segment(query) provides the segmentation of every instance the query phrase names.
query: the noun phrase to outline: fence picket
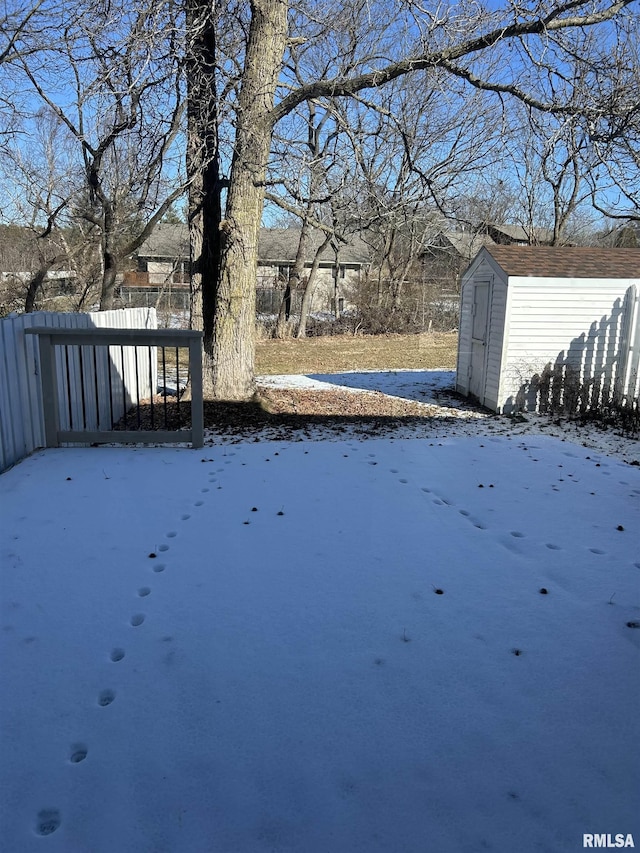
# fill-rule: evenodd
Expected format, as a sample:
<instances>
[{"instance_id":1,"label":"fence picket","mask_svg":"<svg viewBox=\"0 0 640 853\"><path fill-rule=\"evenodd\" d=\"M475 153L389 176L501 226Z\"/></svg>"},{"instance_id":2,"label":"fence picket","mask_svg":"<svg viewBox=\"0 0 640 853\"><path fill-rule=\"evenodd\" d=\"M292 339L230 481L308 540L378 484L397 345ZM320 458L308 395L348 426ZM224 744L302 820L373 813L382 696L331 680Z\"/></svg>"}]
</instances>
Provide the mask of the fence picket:
<instances>
[{"instance_id":1,"label":"fence picket","mask_svg":"<svg viewBox=\"0 0 640 853\"><path fill-rule=\"evenodd\" d=\"M38 448L45 446L44 420L40 390L40 360L37 336L24 334L24 330L36 325L57 328L72 328L157 329L157 320L155 308L135 308L85 314L42 312L8 317L0 320L0 471L5 470ZM120 347L100 348L95 363L90 347L83 352L82 378L90 389L97 384L101 400L108 397L109 375L111 369L110 350L119 351ZM90 394L86 413L87 427L98 429L101 423L111 421L108 399L104 400L99 412ZM68 391L67 371L61 348L57 348L56 361L57 375L61 390ZM76 348L72 348L69 359L69 376L72 385L80 379L80 359ZM61 392L59 416L62 429L70 428L69 413L64 404L70 395ZM125 388L135 388L135 365L132 361L122 372ZM73 420L82 425L82 401L75 395L71 395ZM148 380L140 389L150 393L154 389ZM123 406L120 394L120 415ZM129 400L135 395L127 393Z\"/></svg>"}]
</instances>

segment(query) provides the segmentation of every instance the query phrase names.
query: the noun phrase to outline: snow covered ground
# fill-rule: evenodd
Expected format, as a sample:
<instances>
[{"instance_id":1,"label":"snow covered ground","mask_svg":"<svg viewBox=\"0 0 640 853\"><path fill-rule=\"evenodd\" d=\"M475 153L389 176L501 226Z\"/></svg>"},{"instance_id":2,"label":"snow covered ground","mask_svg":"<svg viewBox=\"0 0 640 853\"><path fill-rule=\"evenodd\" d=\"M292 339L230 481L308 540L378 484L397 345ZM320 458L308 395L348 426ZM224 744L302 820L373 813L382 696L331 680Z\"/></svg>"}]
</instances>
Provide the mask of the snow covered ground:
<instances>
[{"instance_id":1,"label":"snow covered ground","mask_svg":"<svg viewBox=\"0 0 640 853\"><path fill-rule=\"evenodd\" d=\"M584 833L630 833L640 846L640 549L639 545L640 469L613 455L548 435L492 434L487 418L472 417L477 434L429 437L247 442L204 449L67 448L37 453L0 477L0 665L2 670L0 764L0 849L5 853L246 853L273 851L300 853L532 853L582 850Z\"/></svg>"}]
</instances>

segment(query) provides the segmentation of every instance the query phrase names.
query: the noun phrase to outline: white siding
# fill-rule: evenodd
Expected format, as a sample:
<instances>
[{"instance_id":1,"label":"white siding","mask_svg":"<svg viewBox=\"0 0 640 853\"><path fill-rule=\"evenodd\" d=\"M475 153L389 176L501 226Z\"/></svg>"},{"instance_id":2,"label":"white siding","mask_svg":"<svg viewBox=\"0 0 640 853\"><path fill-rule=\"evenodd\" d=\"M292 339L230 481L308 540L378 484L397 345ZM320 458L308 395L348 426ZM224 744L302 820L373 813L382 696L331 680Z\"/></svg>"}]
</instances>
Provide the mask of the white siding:
<instances>
[{"instance_id":1,"label":"white siding","mask_svg":"<svg viewBox=\"0 0 640 853\"><path fill-rule=\"evenodd\" d=\"M503 358L498 410L510 411L515 408L535 408L535 389L531 383L532 378L541 375L545 369L570 365L579 373L581 380L594 379L611 386L625 370L621 360L621 338L624 321L625 294L633 282L629 280L603 279L564 279L511 277L509 281L509 305L505 352Z\"/></svg>"},{"instance_id":2,"label":"white siding","mask_svg":"<svg viewBox=\"0 0 640 853\"><path fill-rule=\"evenodd\" d=\"M574 279L547 277L511 276L508 280L506 274L488 252L482 250L470 266L462 280L456 387L461 394L469 394L474 300L474 287L481 282L491 281L489 325L480 402L496 411L532 410L548 404L561 385L550 381L549 374L554 371L578 377L589 392L588 404L592 405L600 399L599 394L614 394L623 399L637 399L640 386L640 309L639 305L640 279Z\"/></svg>"}]
</instances>

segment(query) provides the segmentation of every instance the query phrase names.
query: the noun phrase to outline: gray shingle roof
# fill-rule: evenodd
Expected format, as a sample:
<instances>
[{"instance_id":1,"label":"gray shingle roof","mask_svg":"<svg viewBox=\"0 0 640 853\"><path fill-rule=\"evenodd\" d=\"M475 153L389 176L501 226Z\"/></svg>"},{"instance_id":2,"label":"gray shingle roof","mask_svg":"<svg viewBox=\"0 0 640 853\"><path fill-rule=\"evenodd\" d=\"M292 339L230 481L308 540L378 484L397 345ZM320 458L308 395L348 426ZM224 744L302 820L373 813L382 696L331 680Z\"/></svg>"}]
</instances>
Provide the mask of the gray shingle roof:
<instances>
[{"instance_id":1,"label":"gray shingle roof","mask_svg":"<svg viewBox=\"0 0 640 853\"><path fill-rule=\"evenodd\" d=\"M177 224L159 223L155 228L150 237L140 246L137 253L139 257L151 259L185 259L189 257L189 237L187 224Z\"/></svg>"},{"instance_id":2,"label":"gray shingle roof","mask_svg":"<svg viewBox=\"0 0 640 853\"><path fill-rule=\"evenodd\" d=\"M155 228L151 236L138 250L138 257L149 259L185 259L189 257L189 239L187 226L183 224L172 224L162 223ZM278 229L261 228L259 236L259 262L274 265L294 263L301 229L294 228ZM339 264L366 264L370 262L370 250L362 240L354 236L348 244L338 243L339 250L338 254ZM312 260L316 250L324 240L324 234L315 228L311 233L308 263ZM322 260L332 263L336 254L331 246L322 253Z\"/></svg>"},{"instance_id":3,"label":"gray shingle roof","mask_svg":"<svg viewBox=\"0 0 640 853\"><path fill-rule=\"evenodd\" d=\"M495 244L490 236L482 234L478 234L471 232L451 231L449 232L440 232L439 239L439 243L447 243L463 258L472 259L483 246Z\"/></svg>"},{"instance_id":4,"label":"gray shingle roof","mask_svg":"<svg viewBox=\"0 0 640 853\"><path fill-rule=\"evenodd\" d=\"M500 244L505 241L498 239L501 235L509 239L507 240L521 243L548 244L553 240L553 233L551 230L539 227L535 227L528 229L520 225L502 224L492 223L488 225L488 233L493 235Z\"/></svg>"}]
</instances>

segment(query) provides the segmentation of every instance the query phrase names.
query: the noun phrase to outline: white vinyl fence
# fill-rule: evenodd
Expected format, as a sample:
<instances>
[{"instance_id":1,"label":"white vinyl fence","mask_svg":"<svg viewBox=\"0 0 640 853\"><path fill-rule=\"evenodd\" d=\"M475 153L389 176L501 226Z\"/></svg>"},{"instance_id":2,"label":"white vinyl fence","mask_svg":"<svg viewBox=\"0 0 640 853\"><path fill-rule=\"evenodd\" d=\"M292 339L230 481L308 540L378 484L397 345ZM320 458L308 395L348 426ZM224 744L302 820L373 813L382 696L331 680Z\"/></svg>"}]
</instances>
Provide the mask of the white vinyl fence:
<instances>
[{"instance_id":1,"label":"white vinyl fence","mask_svg":"<svg viewBox=\"0 0 640 853\"><path fill-rule=\"evenodd\" d=\"M0 472L14 464L37 448L46 446L40 380L40 360L37 336L25 333L25 328L40 327L75 329L108 328L119 329L157 329L157 321L155 308L137 308L83 314L40 312L0 319ZM108 390L108 397L113 396L113 414L116 419L121 416L134 397L140 399L155 392L157 378L155 361L150 372L148 359L131 347L88 348L83 358L83 348L72 348L56 359L58 386L67 390L82 379L83 385L100 387L108 385L115 373L127 392L118 399ZM58 414L61 427L68 430L81 415L87 429L98 428L104 416L95 408L79 412L74 410L80 404L75 400L72 406L60 407ZM60 397L73 400L73 395L67 394Z\"/></svg>"}]
</instances>

